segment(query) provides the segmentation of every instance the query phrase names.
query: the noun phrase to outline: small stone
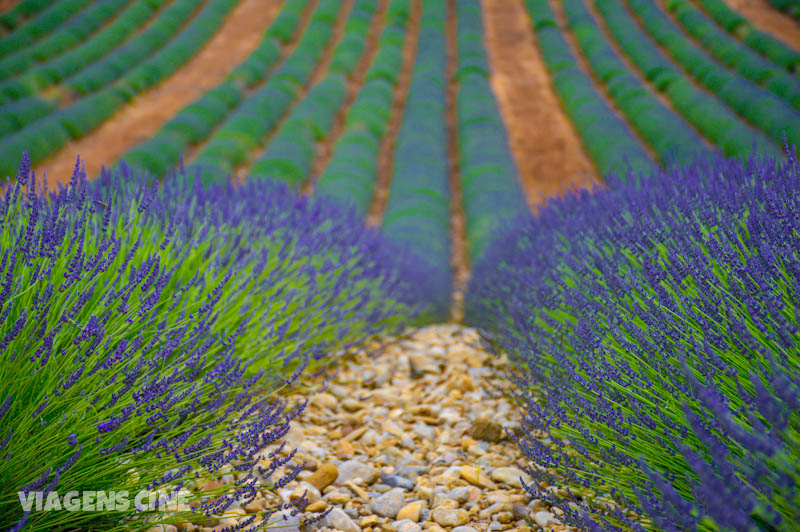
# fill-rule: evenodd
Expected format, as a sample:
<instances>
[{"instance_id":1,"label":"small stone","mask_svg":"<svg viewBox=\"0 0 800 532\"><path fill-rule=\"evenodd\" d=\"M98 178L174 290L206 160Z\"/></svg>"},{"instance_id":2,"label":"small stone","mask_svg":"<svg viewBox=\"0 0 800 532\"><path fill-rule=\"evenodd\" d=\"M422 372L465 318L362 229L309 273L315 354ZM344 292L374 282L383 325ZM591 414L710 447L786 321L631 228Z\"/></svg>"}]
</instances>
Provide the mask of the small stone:
<instances>
[{"instance_id":1,"label":"small stone","mask_svg":"<svg viewBox=\"0 0 800 532\"><path fill-rule=\"evenodd\" d=\"M343 532L361 532L360 527L343 511L337 508L331 511L326 518L328 525Z\"/></svg>"},{"instance_id":2,"label":"small stone","mask_svg":"<svg viewBox=\"0 0 800 532\"><path fill-rule=\"evenodd\" d=\"M409 360L411 372L411 377L416 379L422 377L424 373L429 373L434 374L438 373L438 369L437 365L433 363L425 356L419 353L414 353L409 356Z\"/></svg>"},{"instance_id":3,"label":"small stone","mask_svg":"<svg viewBox=\"0 0 800 532\"><path fill-rule=\"evenodd\" d=\"M374 483L379 477L380 471L357 460L352 459L344 462L338 466L338 481L343 483L356 478L360 478L368 485Z\"/></svg>"},{"instance_id":4,"label":"small stone","mask_svg":"<svg viewBox=\"0 0 800 532\"><path fill-rule=\"evenodd\" d=\"M421 527L414 521L407 519L395 521L395 525L397 532L421 532Z\"/></svg>"},{"instance_id":5,"label":"small stone","mask_svg":"<svg viewBox=\"0 0 800 532\"><path fill-rule=\"evenodd\" d=\"M347 503L351 498L349 494L343 491L334 491L326 495L326 499L330 504L339 505L343 505Z\"/></svg>"},{"instance_id":6,"label":"small stone","mask_svg":"<svg viewBox=\"0 0 800 532\"><path fill-rule=\"evenodd\" d=\"M553 525L557 523L554 516L551 512L547 511L539 511L534 514L534 520L539 526L544 527Z\"/></svg>"},{"instance_id":7,"label":"small stone","mask_svg":"<svg viewBox=\"0 0 800 532\"><path fill-rule=\"evenodd\" d=\"M409 491L413 490L414 486L414 482L408 479L398 475L382 473L380 476L380 481L384 484L393 487L401 488Z\"/></svg>"},{"instance_id":8,"label":"small stone","mask_svg":"<svg viewBox=\"0 0 800 532\"><path fill-rule=\"evenodd\" d=\"M344 483L347 488L348 488L359 497L363 500L366 501L370 500L370 496L364 489L359 487L354 481L350 480Z\"/></svg>"},{"instance_id":9,"label":"small stone","mask_svg":"<svg viewBox=\"0 0 800 532\"><path fill-rule=\"evenodd\" d=\"M339 473L335 465L328 464L324 464L315 472L304 480L319 490L322 490L334 482L337 478Z\"/></svg>"},{"instance_id":10,"label":"small stone","mask_svg":"<svg viewBox=\"0 0 800 532\"><path fill-rule=\"evenodd\" d=\"M395 518L403 504L404 498L404 491L400 488L393 488L370 502L370 509L377 514L383 517Z\"/></svg>"},{"instance_id":11,"label":"small stone","mask_svg":"<svg viewBox=\"0 0 800 532\"><path fill-rule=\"evenodd\" d=\"M471 436L476 439L491 442L499 442L504 436L502 426L493 419L490 414L484 414L474 421L471 431Z\"/></svg>"},{"instance_id":12,"label":"small stone","mask_svg":"<svg viewBox=\"0 0 800 532\"><path fill-rule=\"evenodd\" d=\"M454 528L452 532L478 532L476 529L470 526L459 526Z\"/></svg>"},{"instance_id":13,"label":"small stone","mask_svg":"<svg viewBox=\"0 0 800 532\"><path fill-rule=\"evenodd\" d=\"M444 527L453 527L466 524L469 520L469 515L465 510L448 508L436 508L431 512L431 516L435 522Z\"/></svg>"},{"instance_id":14,"label":"small stone","mask_svg":"<svg viewBox=\"0 0 800 532\"><path fill-rule=\"evenodd\" d=\"M266 504L266 500L262 497L258 497L244 506L244 510L248 513L257 513L265 509Z\"/></svg>"},{"instance_id":15,"label":"small stone","mask_svg":"<svg viewBox=\"0 0 800 532\"><path fill-rule=\"evenodd\" d=\"M364 408L364 405L357 401L351 398L348 398L341 402L341 407L346 411L351 413L356 412Z\"/></svg>"},{"instance_id":16,"label":"small stone","mask_svg":"<svg viewBox=\"0 0 800 532\"><path fill-rule=\"evenodd\" d=\"M321 499L321 493L316 487L306 482L302 482L289 494L289 502L305 496L310 503L315 502Z\"/></svg>"},{"instance_id":17,"label":"small stone","mask_svg":"<svg viewBox=\"0 0 800 532\"><path fill-rule=\"evenodd\" d=\"M305 511L312 513L319 513L325 511L329 505L323 500L319 500L306 506Z\"/></svg>"},{"instance_id":18,"label":"small stone","mask_svg":"<svg viewBox=\"0 0 800 532\"><path fill-rule=\"evenodd\" d=\"M471 484L483 488L487 488L491 485L488 478L485 473L481 471L478 467L469 465L461 466L460 472L462 478Z\"/></svg>"},{"instance_id":19,"label":"small stone","mask_svg":"<svg viewBox=\"0 0 800 532\"><path fill-rule=\"evenodd\" d=\"M440 500L435 502L434 507L439 508L453 509L459 507L459 503L453 499L447 498L443 498Z\"/></svg>"},{"instance_id":20,"label":"small stone","mask_svg":"<svg viewBox=\"0 0 800 532\"><path fill-rule=\"evenodd\" d=\"M421 440L434 440L436 436L435 430L430 426L423 423L418 423L414 425L413 430L414 434L418 436Z\"/></svg>"},{"instance_id":21,"label":"small stone","mask_svg":"<svg viewBox=\"0 0 800 532\"><path fill-rule=\"evenodd\" d=\"M506 484L506 485L518 488L522 488L522 481L529 485L531 484L531 479L527 474L519 469L512 467L498 467L491 472L491 476L492 480Z\"/></svg>"},{"instance_id":22,"label":"small stone","mask_svg":"<svg viewBox=\"0 0 800 532\"><path fill-rule=\"evenodd\" d=\"M465 502L469 499L471 488L464 486L458 487L452 489L449 494L450 498L451 498L461 503Z\"/></svg>"},{"instance_id":23,"label":"small stone","mask_svg":"<svg viewBox=\"0 0 800 532\"><path fill-rule=\"evenodd\" d=\"M424 501L414 501L402 507L398 512L396 516L396 520L403 520L407 519L414 522L418 522L420 518L422 510L424 506Z\"/></svg>"},{"instance_id":24,"label":"small stone","mask_svg":"<svg viewBox=\"0 0 800 532\"><path fill-rule=\"evenodd\" d=\"M368 515L360 519L359 524L362 528L374 526L378 525L380 523L380 519L375 515Z\"/></svg>"},{"instance_id":25,"label":"small stone","mask_svg":"<svg viewBox=\"0 0 800 532\"><path fill-rule=\"evenodd\" d=\"M354 452L354 448L352 444L348 441L344 440L340 440L336 445L335 449L337 457L342 458L348 458L353 456ZM338 476L338 470L337 473Z\"/></svg>"},{"instance_id":26,"label":"small stone","mask_svg":"<svg viewBox=\"0 0 800 532\"><path fill-rule=\"evenodd\" d=\"M320 393L312 397L311 402L316 405L323 408L334 409L338 402L336 398L332 395L327 393Z\"/></svg>"},{"instance_id":27,"label":"small stone","mask_svg":"<svg viewBox=\"0 0 800 532\"><path fill-rule=\"evenodd\" d=\"M513 504L512 508L512 512L515 519L519 521L524 519L530 515L530 510L528 506L516 503L518 504Z\"/></svg>"},{"instance_id":28,"label":"small stone","mask_svg":"<svg viewBox=\"0 0 800 532\"><path fill-rule=\"evenodd\" d=\"M495 517L495 519L501 523L510 523L513 519L513 514L510 512L506 511L498 513Z\"/></svg>"}]
</instances>

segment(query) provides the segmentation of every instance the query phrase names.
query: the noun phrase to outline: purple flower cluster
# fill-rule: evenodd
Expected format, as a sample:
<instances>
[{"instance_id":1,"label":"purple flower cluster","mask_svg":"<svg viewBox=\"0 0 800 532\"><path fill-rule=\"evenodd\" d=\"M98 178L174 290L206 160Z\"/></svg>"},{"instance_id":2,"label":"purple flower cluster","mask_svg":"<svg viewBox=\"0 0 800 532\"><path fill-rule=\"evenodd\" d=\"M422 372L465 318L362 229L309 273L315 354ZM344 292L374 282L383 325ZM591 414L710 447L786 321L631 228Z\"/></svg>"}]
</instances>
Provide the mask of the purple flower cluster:
<instances>
[{"instance_id":1,"label":"purple flower cluster","mask_svg":"<svg viewBox=\"0 0 800 532\"><path fill-rule=\"evenodd\" d=\"M517 228L500 237L489 254L474 269L466 306L467 320L481 328L492 344L508 351L518 362L514 393L523 407L525 432L518 443L535 464L530 493L563 509L566 520L587 530L644 530L629 509L662 530L782 530L800 521L800 409L800 166L792 150L784 161L753 157L743 161L719 158L665 171L646 179L612 177L600 191L581 191L551 203L535 217L520 219ZM556 496L539 483L571 486L567 496Z\"/></svg>"},{"instance_id":2,"label":"purple flower cluster","mask_svg":"<svg viewBox=\"0 0 800 532\"><path fill-rule=\"evenodd\" d=\"M291 409L272 392L299 377L304 368L329 353L373 335L404 326L424 307L424 295L413 279L415 264L404 264L400 253L377 234L364 231L360 221L334 205L300 198L285 185L253 182L240 186L188 187L183 177L171 176L160 186L126 170L90 184L78 164L70 183L51 196L38 189L25 157L15 187L9 187L0 203L0 340L3 344L0 386L1 475L7 492L124 489L131 491L183 485L198 475L213 475L230 463L246 474L234 493L205 505L209 513L222 511L277 471L283 460L273 455L276 466L267 470L258 467L257 452L285 437L290 421L302 411L303 404ZM22 512L16 497L0 498L0 529L54 530L63 525L59 512ZM107 513L71 513L69 527L104 519L104 529L115 529L126 515Z\"/></svg>"}]
</instances>

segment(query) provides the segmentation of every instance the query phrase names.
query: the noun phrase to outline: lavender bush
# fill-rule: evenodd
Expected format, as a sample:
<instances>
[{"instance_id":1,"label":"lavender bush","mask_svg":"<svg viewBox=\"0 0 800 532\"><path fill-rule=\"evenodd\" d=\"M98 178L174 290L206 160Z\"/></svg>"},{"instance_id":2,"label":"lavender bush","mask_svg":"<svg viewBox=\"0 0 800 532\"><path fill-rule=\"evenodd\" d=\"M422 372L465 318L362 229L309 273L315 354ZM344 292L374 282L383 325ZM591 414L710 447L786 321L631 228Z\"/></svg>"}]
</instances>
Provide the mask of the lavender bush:
<instances>
[{"instance_id":1,"label":"lavender bush","mask_svg":"<svg viewBox=\"0 0 800 532\"><path fill-rule=\"evenodd\" d=\"M310 364L322 364L324 355L372 335L405 325L421 309L414 280L403 277L414 269L391 259L403 256L336 206L300 199L283 185L265 183L205 188L183 186L185 178L171 176L160 188L126 172L89 184L78 166L69 185L50 197L38 190L26 155L16 183L0 202L0 344L0 479L0 526L3 530L130 529L143 520L183 520L187 515L117 509L100 512L24 511L17 493L65 493L76 490L136 492L161 488L193 490L205 479L230 466L241 474L234 491L206 501L194 511L220 516L235 498L254 497L256 489L271 489L287 483L298 471L281 467L291 459L274 453L259 465L262 449L278 443L301 408L287 405L274 394ZM261 516L255 516L240 529L256 529ZM206 494L192 490L194 500Z\"/></svg>"},{"instance_id":2,"label":"lavender bush","mask_svg":"<svg viewBox=\"0 0 800 532\"><path fill-rule=\"evenodd\" d=\"M800 332L800 165L791 151L786 161L752 157L744 161L717 159L667 171L644 180L611 178L604 189L580 192L551 203L534 218L521 219L517 229L506 235L474 270L467 302L467 319L518 361L519 373L513 377L524 412L525 435L518 442L535 464L529 492L563 510L566 521L589 530L789 530L800 521ZM570 487L566 492L545 489L544 484Z\"/></svg>"}]
</instances>

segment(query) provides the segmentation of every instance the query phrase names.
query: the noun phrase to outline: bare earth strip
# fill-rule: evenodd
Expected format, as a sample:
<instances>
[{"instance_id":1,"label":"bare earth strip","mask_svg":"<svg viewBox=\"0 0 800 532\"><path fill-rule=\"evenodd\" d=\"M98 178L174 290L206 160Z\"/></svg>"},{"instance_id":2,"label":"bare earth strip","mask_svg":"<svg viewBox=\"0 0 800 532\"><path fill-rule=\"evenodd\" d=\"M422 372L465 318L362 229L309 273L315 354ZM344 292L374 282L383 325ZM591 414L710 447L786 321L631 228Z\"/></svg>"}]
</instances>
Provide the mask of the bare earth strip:
<instances>
[{"instance_id":1,"label":"bare earth strip","mask_svg":"<svg viewBox=\"0 0 800 532\"><path fill-rule=\"evenodd\" d=\"M243 182L249 174L250 167L260 156L273 137L279 130L298 104L303 101L311 88L324 79L328 72L328 68L332 61L335 49L344 34L345 28L354 4L354 0L342 0L331 38L326 47L321 58L314 67L308 81L298 92L294 100L260 146L256 147L250 154L249 160L235 170L234 174L239 182Z\"/></svg>"},{"instance_id":2,"label":"bare earth strip","mask_svg":"<svg viewBox=\"0 0 800 532\"><path fill-rule=\"evenodd\" d=\"M767 0L725 0L729 7L739 13L750 21L755 28L771 34L797 50L800 50L800 26L790 17L773 8Z\"/></svg>"},{"instance_id":3,"label":"bare earth strip","mask_svg":"<svg viewBox=\"0 0 800 532\"><path fill-rule=\"evenodd\" d=\"M367 218L367 225L374 226L379 224L384 211L391 183L393 167L395 143L400 129L417 49L417 43L420 21L422 13L421 0L412 0L411 9L403 51L403 62L397 83L395 87L390 119L380 146L374 196Z\"/></svg>"},{"instance_id":4,"label":"bare earth strip","mask_svg":"<svg viewBox=\"0 0 800 532\"><path fill-rule=\"evenodd\" d=\"M448 143L447 152L450 192L451 230L451 266L454 273L454 281L452 303L452 319L458 323L462 318L464 293L469 277L469 267L466 248L465 216L462 207L461 177L458 144L458 123L456 110L458 89L458 82L456 75L458 64L456 5L455 0L447 0L448 13L446 27L447 49L446 86L446 98L447 102L446 121Z\"/></svg>"},{"instance_id":5,"label":"bare earth strip","mask_svg":"<svg viewBox=\"0 0 800 532\"><path fill-rule=\"evenodd\" d=\"M373 20L366 41L364 51L356 69L348 79L344 101L334 119L332 128L326 138L317 143L315 160L312 165L311 178L303 188L303 194L310 194L317 180L327 166L333 154L335 144L344 131L345 121L347 113L355 100L378 50L378 41L383 29L384 18L389 6L389 0L378 0L378 7L373 16Z\"/></svg>"},{"instance_id":6,"label":"bare earth strip","mask_svg":"<svg viewBox=\"0 0 800 532\"><path fill-rule=\"evenodd\" d=\"M562 110L543 61L538 51L538 47L528 14L521 0L482 0L487 45L492 73L491 81L509 136L511 147L530 206L534 208L551 197L562 194L570 189L586 185L597 172L582 145L578 134Z\"/></svg>"},{"instance_id":7,"label":"bare earth strip","mask_svg":"<svg viewBox=\"0 0 800 532\"><path fill-rule=\"evenodd\" d=\"M102 165L112 162L136 144L150 137L170 118L181 109L221 82L244 59L258 46L265 31L279 11L281 0L243 0L226 19L221 27L205 47L187 63L162 83L139 95L98 128L86 136L71 142L52 157L36 166L37 175L47 170L49 183L69 180L78 154L85 161L87 174L91 177L98 174Z\"/></svg>"},{"instance_id":8,"label":"bare earth strip","mask_svg":"<svg viewBox=\"0 0 800 532\"><path fill-rule=\"evenodd\" d=\"M0 14L4 13L10 10L18 4L21 0L0 0Z\"/></svg>"}]
</instances>

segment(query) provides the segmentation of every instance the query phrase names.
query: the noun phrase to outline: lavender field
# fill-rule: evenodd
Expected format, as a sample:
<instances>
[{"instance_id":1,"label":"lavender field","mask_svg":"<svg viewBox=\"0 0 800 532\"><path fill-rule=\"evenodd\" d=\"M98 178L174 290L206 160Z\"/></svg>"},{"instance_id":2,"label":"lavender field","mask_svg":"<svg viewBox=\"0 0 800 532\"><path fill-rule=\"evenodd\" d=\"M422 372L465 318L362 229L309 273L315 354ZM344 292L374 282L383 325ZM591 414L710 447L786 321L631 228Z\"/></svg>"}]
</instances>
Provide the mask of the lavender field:
<instances>
[{"instance_id":1,"label":"lavender field","mask_svg":"<svg viewBox=\"0 0 800 532\"><path fill-rule=\"evenodd\" d=\"M800 166L800 4L775 0L0 0L0 526L8 531L284 532L787 531L800 529Z\"/></svg>"}]
</instances>

